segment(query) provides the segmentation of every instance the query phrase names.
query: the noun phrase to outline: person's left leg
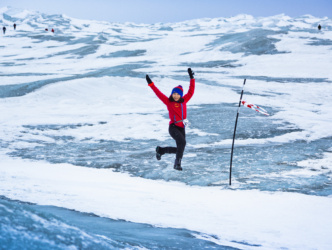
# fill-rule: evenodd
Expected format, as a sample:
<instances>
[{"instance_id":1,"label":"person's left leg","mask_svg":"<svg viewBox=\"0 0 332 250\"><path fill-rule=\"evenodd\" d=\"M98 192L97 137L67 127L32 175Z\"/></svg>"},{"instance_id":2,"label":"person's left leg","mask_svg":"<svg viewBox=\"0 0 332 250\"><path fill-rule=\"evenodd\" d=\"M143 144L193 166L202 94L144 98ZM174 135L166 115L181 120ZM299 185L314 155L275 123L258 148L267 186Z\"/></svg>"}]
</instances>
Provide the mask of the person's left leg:
<instances>
[{"instance_id":1,"label":"person's left leg","mask_svg":"<svg viewBox=\"0 0 332 250\"><path fill-rule=\"evenodd\" d=\"M185 133L185 129L172 124L169 130L170 134L172 137L176 142L177 146L176 157L174 167L174 169L178 170L182 170L181 163L181 159L182 161L183 154L186 144Z\"/></svg>"}]
</instances>

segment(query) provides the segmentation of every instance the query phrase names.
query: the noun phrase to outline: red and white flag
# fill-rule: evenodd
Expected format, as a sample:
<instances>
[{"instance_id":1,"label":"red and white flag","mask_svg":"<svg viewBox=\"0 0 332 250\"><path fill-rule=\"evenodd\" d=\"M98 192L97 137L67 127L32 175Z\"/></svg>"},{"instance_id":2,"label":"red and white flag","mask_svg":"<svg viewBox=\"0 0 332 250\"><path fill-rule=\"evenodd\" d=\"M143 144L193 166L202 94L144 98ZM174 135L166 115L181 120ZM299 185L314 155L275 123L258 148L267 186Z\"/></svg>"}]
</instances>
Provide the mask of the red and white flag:
<instances>
[{"instance_id":1,"label":"red and white flag","mask_svg":"<svg viewBox=\"0 0 332 250\"><path fill-rule=\"evenodd\" d=\"M269 116L269 115L266 110L261 107L258 106L254 104L250 104L245 101L241 101L242 105L243 105L256 111L265 115Z\"/></svg>"}]
</instances>

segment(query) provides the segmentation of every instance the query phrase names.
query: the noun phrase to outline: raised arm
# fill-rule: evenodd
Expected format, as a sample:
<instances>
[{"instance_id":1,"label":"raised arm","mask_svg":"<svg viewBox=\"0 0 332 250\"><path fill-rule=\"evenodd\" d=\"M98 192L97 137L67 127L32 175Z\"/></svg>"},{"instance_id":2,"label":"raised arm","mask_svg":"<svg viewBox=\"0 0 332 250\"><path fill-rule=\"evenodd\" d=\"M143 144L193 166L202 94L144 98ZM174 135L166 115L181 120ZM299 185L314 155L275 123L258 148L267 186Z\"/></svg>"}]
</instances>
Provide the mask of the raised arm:
<instances>
[{"instance_id":1,"label":"raised arm","mask_svg":"<svg viewBox=\"0 0 332 250\"><path fill-rule=\"evenodd\" d=\"M160 100L166 105L167 105L169 100L168 101L168 97L161 92L154 84L148 75L146 75L146 79L148 83L148 84Z\"/></svg>"},{"instance_id":2,"label":"raised arm","mask_svg":"<svg viewBox=\"0 0 332 250\"><path fill-rule=\"evenodd\" d=\"M183 100L184 98L185 102L187 102L191 99L194 93L195 89L195 85L194 72L190 69L192 68L188 68L188 73L190 77L190 84L189 89L187 94L183 96Z\"/></svg>"}]
</instances>

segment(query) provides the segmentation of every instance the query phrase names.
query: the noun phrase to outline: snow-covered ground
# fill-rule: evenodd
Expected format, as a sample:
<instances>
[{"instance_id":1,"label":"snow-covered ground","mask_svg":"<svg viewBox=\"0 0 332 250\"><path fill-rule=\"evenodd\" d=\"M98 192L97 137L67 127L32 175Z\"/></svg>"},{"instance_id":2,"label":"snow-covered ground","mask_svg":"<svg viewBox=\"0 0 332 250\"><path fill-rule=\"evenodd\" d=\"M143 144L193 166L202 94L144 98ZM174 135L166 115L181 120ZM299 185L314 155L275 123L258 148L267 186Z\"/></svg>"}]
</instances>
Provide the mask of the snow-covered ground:
<instances>
[{"instance_id":1,"label":"snow-covered ground","mask_svg":"<svg viewBox=\"0 0 332 250\"><path fill-rule=\"evenodd\" d=\"M176 23L158 24L111 23L73 19L64 15L50 15L0 7L0 26L7 26L6 34L0 34L0 180L0 212L3 217L0 240L7 246L29 242L34 246L55 247L60 241L63 246L81 248L67 239L54 239L46 233L46 241L20 236L21 241L11 242L7 238L14 238L27 217L15 223L9 220L11 207L19 207L24 215L26 209L39 209L15 203L19 201L74 210L81 213L92 213L100 217L147 224L157 227L189 230L193 239L213 243L210 247L249 249L327 249L331 246L332 170L332 113L330 105L332 89L332 19L309 16L293 18L283 15L261 18L244 15L228 18L202 19ZM175 145L168 134L168 112L145 82L145 73L149 75L163 93L169 94L174 86L181 84L186 92L189 85L188 66L196 72L196 88L194 96L188 104L188 118L192 124L187 129L187 146L183 161L184 172L175 172L172 167L174 156L163 156L162 161L155 161L154 150L156 146ZM244 97L245 101L263 106L270 114L269 118L244 107L241 108L234 153L233 186L228 186L230 150L238 101L244 77L247 79ZM143 248L163 247L160 241L155 245L138 240L133 243L122 239L125 245L110 244L114 247ZM106 234L99 233L90 240L107 248ZM184 241L167 247L188 248L188 241ZM35 238L39 237L35 230L30 229ZM73 237L83 237L74 230ZM13 30L12 24L17 23L17 31ZM317 25L322 24L322 30L318 32ZM55 29L54 34L44 28Z\"/></svg>"}]
</instances>

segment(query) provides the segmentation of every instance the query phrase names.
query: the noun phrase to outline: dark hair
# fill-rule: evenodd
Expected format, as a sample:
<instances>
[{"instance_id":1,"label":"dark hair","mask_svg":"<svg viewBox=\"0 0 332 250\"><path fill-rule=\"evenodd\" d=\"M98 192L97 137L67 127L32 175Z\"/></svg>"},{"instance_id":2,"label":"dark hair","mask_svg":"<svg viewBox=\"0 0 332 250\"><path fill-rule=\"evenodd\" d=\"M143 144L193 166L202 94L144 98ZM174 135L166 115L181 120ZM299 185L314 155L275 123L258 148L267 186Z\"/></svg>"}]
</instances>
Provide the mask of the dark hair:
<instances>
[{"instance_id":1,"label":"dark hair","mask_svg":"<svg viewBox=\"0 0 332 250\"><path fill-rule=\"evenodd\" d=\"M173 102L177 102L173 99L172 95L171 96L170 94L169 101ZM178 102L181 103L185 102L184 101L184 100L181 96Z\"/></svg>"}]
</instances>

